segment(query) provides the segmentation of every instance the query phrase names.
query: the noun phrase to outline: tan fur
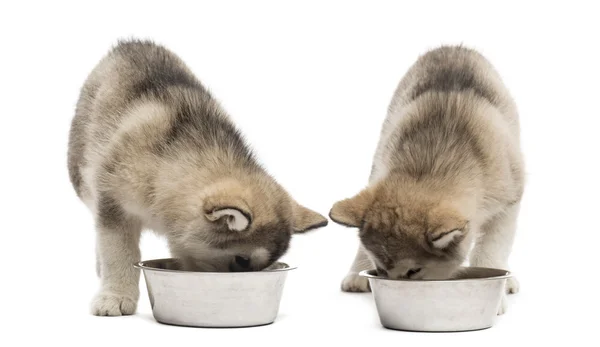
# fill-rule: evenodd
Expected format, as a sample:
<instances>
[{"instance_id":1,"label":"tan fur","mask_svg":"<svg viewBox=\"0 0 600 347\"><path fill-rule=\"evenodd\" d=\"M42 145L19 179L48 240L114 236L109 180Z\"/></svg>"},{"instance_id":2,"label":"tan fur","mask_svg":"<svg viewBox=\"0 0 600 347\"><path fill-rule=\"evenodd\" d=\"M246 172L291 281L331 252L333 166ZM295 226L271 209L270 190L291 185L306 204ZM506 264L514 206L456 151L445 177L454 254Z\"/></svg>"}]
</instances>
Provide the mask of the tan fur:
<instances>
[{"instance_id":1,"label":"tan fur","mask_svg":"<svg viewBox=\"0 0 600 347\"><path fill-rule=\"evenodd\" d=\"M203 271L247 271L264 269L286 252L292 234L327 225L327 218L298 204L257 162L242 136L224 111L179 58L166 49L150 42L132 41L119 43L95 68L83 86L72 126L69 145L69 173L76 192L94 213L97 232L97 270L101 280L101 288L92 305L92 312L97 315L133 314L138 298L139 272L131 265L140 260L139 235L144 227L166 236L172 255L180 259L185 269Z\"/></svg>"},{"instance_id":2,"label":"tan fur","mask_svg":"<svg viewBox=\"0 0 600 347\"><path fill-rule=\"evenodd\" d=\"M330 218L341 224L360 228L361 245L352 268L342 284L344 291L365 291L369 289L365 279L357 276L359 271L374 267L391 278L438 279L451 278L465 261L470 260L471 265L506 268L514 233L524 182L516 107L498 75L486 59L475 51L461 47L441 47L420 57L399 84L382 128L380 141L375 155L369 185L356 196L336 203L330 211ZM516 282L510 282L508 290L516 288ZM498 312L505 310L505 302Z\"/></svg>"}]
</instances>

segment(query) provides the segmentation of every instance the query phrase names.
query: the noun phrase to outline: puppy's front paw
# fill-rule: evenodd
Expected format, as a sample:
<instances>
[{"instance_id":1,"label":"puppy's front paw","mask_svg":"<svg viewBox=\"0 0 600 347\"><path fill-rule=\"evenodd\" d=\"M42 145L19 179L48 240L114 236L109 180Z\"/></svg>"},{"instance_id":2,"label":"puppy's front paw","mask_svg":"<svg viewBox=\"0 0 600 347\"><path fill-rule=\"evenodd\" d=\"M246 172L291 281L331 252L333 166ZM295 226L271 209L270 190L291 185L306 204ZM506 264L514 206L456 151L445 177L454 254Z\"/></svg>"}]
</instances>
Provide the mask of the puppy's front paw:
<instances>
[{"instance_id":1,"label":"puppy's front paw","mask_svg":"<svg viewBox=\"0 0 600 347\"><path fill-rule=\"evenodd\" d=\"M370 288L369 283L367 278L359 276L359 274L351 272L352 273L348 273L342 282L341 287L342 291L347 292L369 292Z\"/></svg>"},{"instance_id":2,"label":"puppy's front paw","mask_svg":"<svg viewBox=\"0 0 600 347\"><path fill-rule=\"evenodd\" d=\"M515 277L512 277L508 279L506 283L506 293L509 294L515 294L519 292L520 288L520 287L519 283Z\"/></svg>"},{"instance_id":3,"label":"puppy's front paw","mask_svg":"<svg viewBox=\"0 0 600 347\"><path fill-rule=\"evenodd\" d=\"M91 310L93 315L100 316L112 316L131 315L135 313L137 304L137 300L129 296L106 292L102 292L97 294L93 301Z\"/></svg>"},{"instance_id":4,"label":"puppy's front paw","mask_svg":"<svg viewBox=\"0 0 600 347\"><path fill-rule=\"evenodd\" d=\"M497 315L502 315L505 313L506 313L508 306L508 301L506 295L503 295L502 298L500 305L498 309Z\"/></svg>"}]
</instances>

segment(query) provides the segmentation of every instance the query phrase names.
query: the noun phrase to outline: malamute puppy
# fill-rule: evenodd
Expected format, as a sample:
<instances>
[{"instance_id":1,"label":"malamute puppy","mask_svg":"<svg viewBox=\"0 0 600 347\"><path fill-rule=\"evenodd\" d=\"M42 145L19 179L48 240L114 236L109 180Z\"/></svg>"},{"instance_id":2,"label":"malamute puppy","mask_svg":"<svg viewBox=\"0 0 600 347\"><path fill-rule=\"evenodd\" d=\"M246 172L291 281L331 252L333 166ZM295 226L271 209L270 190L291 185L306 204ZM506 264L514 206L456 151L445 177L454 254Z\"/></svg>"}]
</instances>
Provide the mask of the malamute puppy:
<instances>
[{"instance_id":1,"label":"malamute puppy","mask_svg":"<svg viewBox=\"0 0 600 347\"><path fill-rule=\"evenodd\" d=\"M418 59L399 84L391 102L387 118L383 124L368 186L354 197L336 203L330 211L330 218L340 224L359 228L360 246L351 270L341 284L344 291L369 291L367 280L358 276L357 272L374 267L380 273L392 278L437 279L451 278L467 259L472 266L506 268L513 241L519 207L524 185L524 170L520 147L517 108L496 71L484 57L475 51L461 47L443 47L429 52ZM507 291L518 291L517 281L508 282ZM505 300L499 312L505 312Z\"/></svg>"},{"instance_id":2,"label":"malamute puppy","mask_svg":"<svg viewBox=\"0 0 600 347\"><path fill-rule=\"evenodd\" d=\"M100 290L93 302L92 310L95 315L124 315L134 313L137 304L139 273L132 265L140 260L139 240L141 229L148 228L166 236L172 255L181 259L186 270L217 271L246 271L263 269L281 257L287 250L292 234L327 225L327 219L295 202L288 194L258 163L240 134L225 112L178 57L166 49L150 42L131 41L119 43L95 68L83 86L70 133L68 164L71 181L78 195L94 213L97 236L96 246L97 270L101 280Z\"/></svg>"}]
</instances>

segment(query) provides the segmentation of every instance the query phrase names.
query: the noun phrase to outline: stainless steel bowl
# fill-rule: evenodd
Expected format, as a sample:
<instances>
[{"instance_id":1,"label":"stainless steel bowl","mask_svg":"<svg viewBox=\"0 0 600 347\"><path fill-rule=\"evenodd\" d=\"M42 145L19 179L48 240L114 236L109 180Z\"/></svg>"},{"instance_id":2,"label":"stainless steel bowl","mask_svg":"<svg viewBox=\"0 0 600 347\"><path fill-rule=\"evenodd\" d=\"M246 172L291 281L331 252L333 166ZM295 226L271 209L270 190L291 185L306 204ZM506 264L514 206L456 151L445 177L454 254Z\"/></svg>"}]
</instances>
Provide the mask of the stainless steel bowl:
<instances>
[{"instance_id":1,"label":"stainless steel bowl","mask_svg":"<svg viewBox=\"0 0 600 347\"><path fill-rule=\"evenodd\" d=\"M471 267L462 268L460 277L450 280L391 280L377 275L375 270L362 271L360 275L368 278L375 301L381 323L386 328L398 330L440 332L476 330L488 328L494 324L501 301L504 294L506 281L511 275L508 271L499 269Z\"/></svg>"},{"instance_id":2,"label":"stainless steel bowl","mask_svg":"<svg viewBox=\"0 0 600 347\"><path fill-rule=\"evenodd\" d=\"M135 266L143 271L154 316L158 322L175 325L202 327L242 327L264 325L274 322L278 312L284 284L288 271L294 269L283 263L276 263L263 271L222 273L214 272L192 272L180 270L176 259L170 258L142 261Z\"/></svg>"}]
</instances>

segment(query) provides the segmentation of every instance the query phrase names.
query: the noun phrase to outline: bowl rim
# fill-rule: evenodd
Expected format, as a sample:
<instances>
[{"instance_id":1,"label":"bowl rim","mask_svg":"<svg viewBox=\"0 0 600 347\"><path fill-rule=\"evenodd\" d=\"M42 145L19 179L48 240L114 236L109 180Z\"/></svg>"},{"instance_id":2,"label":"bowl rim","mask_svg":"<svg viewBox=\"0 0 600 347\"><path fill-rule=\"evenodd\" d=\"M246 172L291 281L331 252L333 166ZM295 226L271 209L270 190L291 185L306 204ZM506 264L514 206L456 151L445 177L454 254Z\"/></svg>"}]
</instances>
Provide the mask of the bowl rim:
<instances>
[{"instance_id":1,"label":"bowl rim","mask_svg":"<svg viewBox=\"0 0 600 347\"><path fill-rule=\"evenodd\" d=\"M440 280L432 279L391 279L381 276L371 274L372 271L377 271L374 269L366 270L359 272L359 276L368 278L369 279L388 281L399 282L422 283L425 282L432 283L457 283L466 282L487 281L494 280L507 279L513 277L512 273L509 271L504 269L484 267L477 267L465 266L461 268L467 268L487 270L493 270L502 271L506 273L503 275L496 276L477 278L469 278L447 279Z\"/></svg>"},{"instance_id":2,"label":"bowl rim","mask_svg":"<svg viewBox=\"0 0 600 347\"><path fill-rule=\"evenodd\" d=\"M239 272L224 272L194 271L190 271L170 269L164 269L147 266L146 263L152 261L164 261L176 259L177 258L159 258L157 259L150 259L141 261L133 264L135 268L146 271L147 270L152 271L163 272L167 272L187 274L219 275L247 275L265 273L284 272L296 269L296 266L291 266L284 262L275 262L286 266L283 268L257 271Z\"/></svg>"}]
</instances>

